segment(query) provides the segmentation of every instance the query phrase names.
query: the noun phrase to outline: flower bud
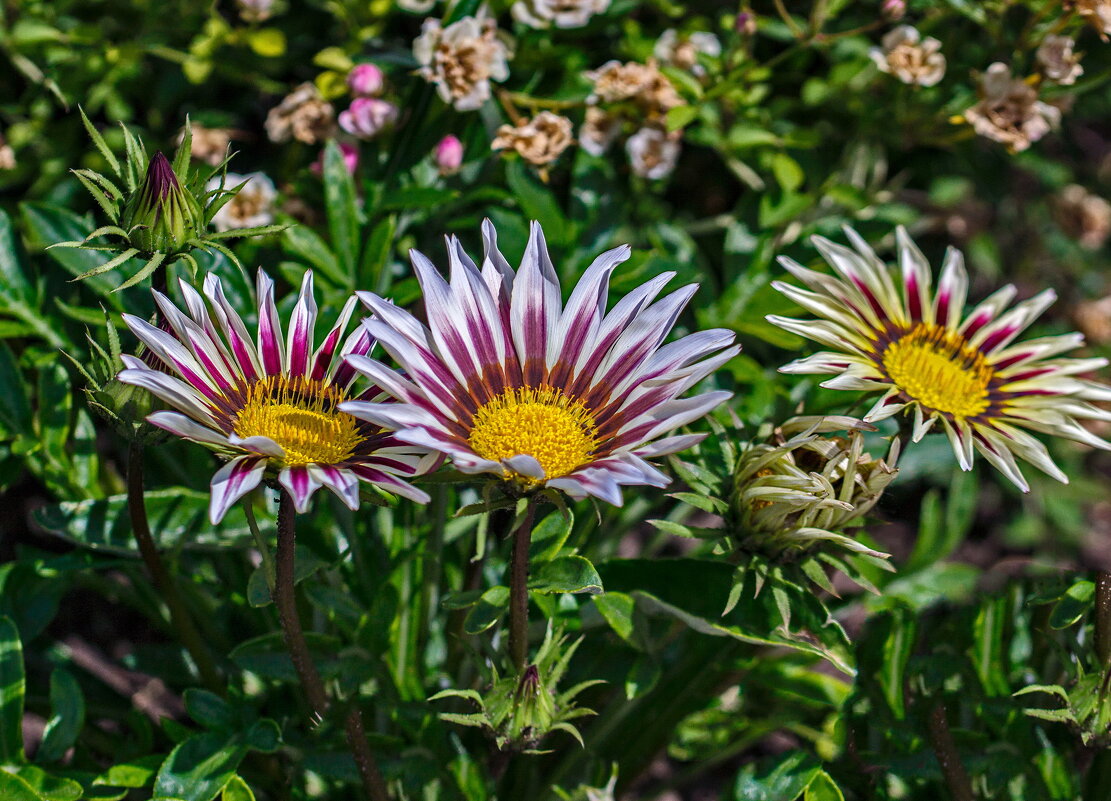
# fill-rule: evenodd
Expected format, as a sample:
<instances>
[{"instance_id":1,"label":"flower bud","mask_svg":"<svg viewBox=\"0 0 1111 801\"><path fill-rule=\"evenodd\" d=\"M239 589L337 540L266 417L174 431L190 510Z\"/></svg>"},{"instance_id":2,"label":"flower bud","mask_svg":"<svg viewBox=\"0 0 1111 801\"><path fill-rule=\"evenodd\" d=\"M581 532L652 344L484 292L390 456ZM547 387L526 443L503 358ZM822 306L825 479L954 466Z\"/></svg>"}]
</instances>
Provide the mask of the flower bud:
<instances>
[{"instance_id":1,"label":"flower bud","mask_svg":"<svg viewBox=\"0 0 1111 801\"><path fill-rule=\"evenodd\" d=\"M338 120L341 128L348 133L362 139L371 139L396 122L398 115L397 107L387 101L376 98L359 97L353 100L349 108L339 114Z\"/></svg>"},{"instance_id":2,"label":"flower bud","mask_svg":"<svg viewBox=\"0 0 1111 801\"><path fill-rule=\"evenodd\" d=\"M160 252L172 253L181 249L187 241L196 237L203 218L203 213L197 200L181 184L168 159L160 151L151 159L144 179L129 199L123 215L123 227L128 231L131 244L145 254Z\"/></svg>"},{"instance_id":3,"label":"flower bud","mask_svg":"<svg viewBox=\"0 0 1111 801\"><path fill-rule=\"evenodd\" d=\"M355 66L349 71L346 80L348 87L354 95L361 97L372 97L380 95L383 91L385 86L385 75L379 67L371 63L363 63Z\"/></svg>"},{"instance_id":4,"label":"flower bud","mask_svg":"<svg viewBox=\"0 0 1111 801\"><path fill-rule=\"evenodd\" d=\"M734 29L738 34L747 35L754 35L757 31L757 25L755 15L749 11L741 11L736 17L734 21Z\"/></svg>"},{"instance_id":5,"label":"flower bud","mask_svg":"<svg viewBox=\"0 0 1111 801\"><path fill-rule=\"evenodd\" d=\"M434 159L441 175L447 176L458 172L463 162L464 152L463 144L459 138L449 134L441 139L434 150Z\"/></svg>"},{"instance_id":6,"label":"flower bud","mask_svg":"<svg viewBox=\"0 0 1111 801\"><path fill-rule=\"evenodd\" d=\"M883 0L881 7L881 15L887 21L892 22L897 21L903 18L906 12L906 5L905 0Z\"/></svg>"},{"instance_id":7,"label":"flower bud","mask_svg":"<svg viewBox=\"0 0 1111 801\"><path fill-rule=\"evenodd\" d=\"M831 417L822 418L800 417L787 421L775 433L772 441L750 443L738 461L730 505L733 525L746 548L778 554L790 551L806 551L822 544L879 558L886 556L840 532L863 519L896 475L897 450L885 460L875 459L863 451L862 431L874 428L849 418ZM818 435L823 432L848 430L848 435L829 438Z\"/></svg>"}]
</instances>

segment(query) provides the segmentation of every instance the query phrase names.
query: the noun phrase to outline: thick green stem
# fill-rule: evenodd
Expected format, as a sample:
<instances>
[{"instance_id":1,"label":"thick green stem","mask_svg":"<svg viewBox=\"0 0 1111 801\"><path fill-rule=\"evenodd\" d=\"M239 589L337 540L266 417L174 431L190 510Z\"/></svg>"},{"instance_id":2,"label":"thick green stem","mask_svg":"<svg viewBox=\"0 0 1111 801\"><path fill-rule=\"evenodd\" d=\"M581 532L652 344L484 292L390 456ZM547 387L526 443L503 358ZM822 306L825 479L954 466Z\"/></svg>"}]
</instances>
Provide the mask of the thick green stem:
<instances>
[{"instance_id":1,"label":"thick green stem","mask_svg":"<svg viewBox=\"0 0 1111 801\"><path fill-rule=\"evenodd\" d=\"M535 501L529 500L522 522L514 532L509 580L510 594L509 612L510 616L509 647L512 663L518 672L524 671L528 657L528 594L529 554L535 510Z\"/></svg>"},{"instance_id":2,"label":"thick green stem","mask_svg":"<svg viewBox=\"0 0 1111 801\"><path fill-rule=\"evenodd\" d=\"M153 581L169 611L171 624L182 644L188 651L206 688L218 694L223 694L223 684L210 653L178 591L175 583L161 558L152 536L147 515L144 494L143 448L138 442L132 442L129 449L127 472L127 490L130 521L142 558Z\"/></svg>"},{"instance_id":3,"label":"thick green stem","mask_svg":"<svg viewBox=\"0 0 1111 801\"><path fill-rule=\"evenodd\" d=\"M961 761L948 724L945 707L941 702L937 702L930 711L928 720L929 738L936 757L941 767L945 783L954 801L974 801L975 797L972 790L971 781Z\"/></svg>"},{"instance_id":4,"label":"thick green stem","mask_svg":"<svg viewBox=\"0 0 1111 801\"><path fill-rule=\"evenodd\" d=\"M280 495L277 526L278 531L273 599L278 611L286 646L311 709L314 723L320 723L329 707L330 703L324 684L314 663L305 640L296 606L294 573L295 563L295 512L292 496L283 488ZM389 794L365 735L361 712L353 702L345 719L345 734L368 798L372 801L389 801Z\"/></svg>"}]
</instances>

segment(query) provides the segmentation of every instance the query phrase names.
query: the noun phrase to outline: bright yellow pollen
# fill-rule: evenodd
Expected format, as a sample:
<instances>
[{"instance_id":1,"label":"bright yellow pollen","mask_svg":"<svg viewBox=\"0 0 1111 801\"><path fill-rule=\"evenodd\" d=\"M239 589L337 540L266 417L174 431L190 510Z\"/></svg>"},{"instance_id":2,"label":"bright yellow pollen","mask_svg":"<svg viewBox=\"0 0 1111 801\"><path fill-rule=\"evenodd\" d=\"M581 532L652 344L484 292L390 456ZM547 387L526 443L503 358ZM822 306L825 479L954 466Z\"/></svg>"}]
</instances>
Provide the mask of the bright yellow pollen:
<instances>
[{"instance_id":1,"label":"bright yellow pollen","mask_svg":"<svg viewBox=\"0 0 1111 801\"><path fill-rule=\"evenodd\" d=\"M989 407L988 390L993 371L980 351L970 346L960 334L941 326L920 323L887 346L882 355L882 365L892 382L910 398L928 408L962 419L978 415Z\"/></svg>"},{"instance_id":2,"label":"bright yellow pollen","mask_svg":"<svg viewBox=\"0 0 1111 801\"><path fill-rule=\"evenodd\" d=\"M285 465L296 466L310 464L337 464L350 457L357 445L366 438L359 433L357 421L350 415L336 410L336 405L344 399L341 392L322 382L309 379L272 376L254 384L247 390L245 402L236 417L233 431L239 437L264 436L272 439L285 450Z\"/></svg>"},{"instance_id":3,"label":"bright yellow pollen","mask_svg":"<svg viewBox=\"0 0 1111 801\"><path fill-rule=\"evenodd\" d=\"M537 388L524 388L507 391L479 408L472 420L468 442L478 456L496 461L518 455L529 455L536 459L545 471L546 478L555 478L566 475L589 461L598 445L598 431L594 418L583 403L565 395L557 388L544 386ZM537 480L517 475L525 484L536 484Z\"/></svg>"}]
</instances>

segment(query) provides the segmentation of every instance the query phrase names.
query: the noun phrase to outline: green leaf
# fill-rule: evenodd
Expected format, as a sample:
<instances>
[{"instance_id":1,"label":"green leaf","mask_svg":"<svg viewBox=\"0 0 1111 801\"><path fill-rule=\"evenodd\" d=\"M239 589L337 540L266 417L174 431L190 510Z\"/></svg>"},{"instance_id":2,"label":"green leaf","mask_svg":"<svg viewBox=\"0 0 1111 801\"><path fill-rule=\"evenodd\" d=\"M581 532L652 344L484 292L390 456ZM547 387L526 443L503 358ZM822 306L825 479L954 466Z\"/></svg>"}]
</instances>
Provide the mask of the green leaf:
<instances>
[{"instance_id":1,"label":"green leaf","mask_svg":"<svg viewBox=\"0 0 1111 801\"><path fill-rule=\"evenodd\" d=\"M256 673L265 678L287 681L297 681L297 675L280 632L273 632L247 640L232 650L229 656L240 668ZM305 632L305 639L315 663L323 676L330 677L337 667L340 642L337 638L316 632Z\"/></svg>"},{"instance_id":2,"label":"green leaf","mask_svg":"<svg viewBox=\"0 0 1111 801\"><path fill-rule=\"evenodd\" d=\"M903 719L905 715L904 692L904 675L914 646L916 630L916 620L901 608L891 615L889 634L884 642L882 668L879 678L884 696L897 719Z\"/></svg>"},{"instance_id":3,"label":"green leaf","mask_svg":"<svg viewBox=\"0 0 1111 801\"><path fill-rule=\"evenodd\" d=\"M42 742L35 756L36 762L49 762L61 760L69 749L74 745L84 723L85 707L84 697L79 685L71 673L60 668L53 671L50 682L50 695L52 715L45 728Z\"/></svg>"},{"instance_id":4,"label":"green leaf","mask_svg":"<svg viewBox=\"0 0 1111 801\"><path fill-rule=\"evenodd\" d=\"M161 755L154 754L112 766L94 779L93 785L129 788L141 788L150 784L163 760Z\"/></svg>"},{"instance_id":5,"label":"green leaf","mask_svg":"<svg viewBox=\"0 0 1111 801\"><path fill-rule=\"evenodd\" d=\"M595 595L603 592L601 580L593 564L584 557L575 555L557 558L540 566L529 582L529 590L543 594L562 593L584 593Z\"/></svg>"},{"instance_id":6,"label":"green leaf","mask_svg":"<svg viewBox=\"0 0 1111 801\"><path fill-rule=\"evenodd\" d=\"M1002 597L986 601L982 604L974 624L971 657L975 670L988 697L1006 697L1010 692L1010 684L1007 677L1009 662L1005 644L1005 628L1007 621L1008 598Z\"/></svg>"},{"instance_id":7,"label":"green leaf","mask_svg":"<svg viewBox=\"0 0 1111 801\"><path fill-rule=\"evenodd\" d=\"M155 799L168 797L188 801L211 801L231 780L248 749L236 738L220 733L206 732L191 736L176 746L163 763L155 780L153 795Z\"/></svg>"},{"instance_id":8,"label":"green leaf","mask_svg":"<svg viewBox=\"0 0 1111 801\"><path fill-rule=\"evenodd\" d=\"M2 294L1 301L9 305L14 299L27 300L33 299L35 293L28 279L24 253L10 216L4 211L0 209L0 290Z\"/></svg>"},{"instance_id":9,"label":"green leaf","mask_svg":"<svg viewBox=\"0 0 1111 801\"><path fill-rule=\"evenodd\" d=\"M328 562L319 558L311 549L298 545L295 548L294 578L295 586L319 570L328 566ZM267 606L273 602L265 573L265 566L261 566L251 573L248 583L248 600L251 606L258 607Z\"/></svg>"},{"instance_id":10,"label":"green leaf","mask_svg":"<svg viewBox=\"0 0 1111 801\"><path fill-rule=\"evenodd\" d=\"M145 496L152 536L158 548L195 547L224 547L251 539L251 533L241 506L235 504L220 523L214 526L208 520L208 494L179 487L162 490L148 491ZM95 550L125 554L136 554L138 549L133 536L127 512L127 495L117 495L102 499L69 502L37 508L32 514L36 522L46 530L82 546Z\"/></svg>"},{"instance_id":11,"label":"green leaf","mask_svg":"<svg viewBox=\"0 0 1111 801\"><path fill-rule=\"evenodd\" d=\"M328 225L332 246L337 258L340 273L346 277L345 285L351 285L357 263L359 244L359 218L354 178L348 171L342 152L334 141L329 141L325 147L323 169L324 198Z\"/></svg>"},{"instance_id":12,"label":"green leaf","mask_svg":"<svg viewBox=\"0 0 1111 801\"><path fill-rule=\"evenodd\" d=\"M348 287L349 278L340 268L336 257L323 239L307 225L297 225L285 229L282 233L282 243L287 251L303 259L316 270L324 274L328 279L339 287Z\"/></svg>"},{"instance_id":13,"label":"green leaf","mask_svg":"<svg viewBox=\"0 0 1111 801\"><path fill-rule=\"evenodd\" d=\"M574 525L574 519L573 514L569 512L566 516L558 509L546 515L533 529L529 553L529 562L533 567L555 558L566 542Z\"/></svg>"},{"instance_id":14,"label":"green leaf","mask_svg":"<svg viewBox=\"0 0 1111 801\"><path fill-rule=\"evenodd\" d=\"M634 625L633 620L634 600L631 596L624 593L610 591L593 597L593 601L596 607L618 636L633 645L632 637Z\"/></svg>"},{"instance_id":15,"label":"green leaf","mask_svg":"<svg viewBox=\"0 0 1111 801\"><path fill-rule=\"evenodd\" d=\"M794 751L770 770L758 775L756 765L746 766L738 775L734 788L733 798L737 801L795 801L809 786L820 771L820 767L812 756L804 752Z\"/></svg>"},{"instance_id":16,"label":"green leaf","mask_svg":"<svg viewBox=\"0 0 1111 801\"><path fill-rule=\"evenodd\" d=\"M711 636L728 637L753 644L782 646L822 657L844 672L853 673L851 654L845 632L815 594L792 585L784 585L791 611L791 628L782 624L782 613L770 592L762 592L757 596L747 582L737 594L735 607L723 615L734 587L734 567L724 562L686 558L682 559L613 559L599 566L600 577L608 591L626 592L635 599L637 612L676 618L694 630ZM743 580L750 582L756 579L746 575Z\"/></svg>"},{"instance_id":17,"label":"green leaf","mask_svg":"<svg viewBox=\"0 0 1111 801\"><path fill-rule=\"evenodd\" d=\"M85 794L82 786L77 782L70 779L55 776L34 765L23 765L10 771L24 781L36 794L41 801L77 801ZM6 801L8 797L0 795Z\"/></svg>"},{"instance_id":18,"label":"green leaf","mask_svg":"<svg viewBox=\"0 0 1111 801\"><path fill-rule=\"evenodd\" d=\"M388 266L395 242L394 240L397 229L397 215L392 214L385 217L373 226L364 253L359 273L360 285L369 287L381 294L388 291L390 276Z\"/></svg>"},{"instance_id":19,"label":"green leaf","mask_svg":"<svg viewBox=\"0 0 1111 801\"><path fill-rule=\"evenodd\" d=\"M671 108L666 115L666 124L668 131L672 132L683 128L692 122L697 118L699 109L695 106L687 105L682 105Z\"/></svg>"},{"instance_id":20,"label":"green leaf","mask_svg":"<svg viewBox=\"0 0 1111 801\"><path fill-rule=\"evenodd\" d=\"M819 771L807 787L804 796L804 801L844 801L844 795L829 774L824 771Z\"/></svg>"},{"instance_id":21,"label":"green leaf","mask_svg":"<svg viewBox=\"0 0 1111 801\"><path fill-rule=\"evenodd\" d=\"M0 764L20 763L24 761L22 730L22 721L24 709L25 680L21 642L19 632L10 618L4 617L0 619ZM7 798L0 793L0 798Z\"/></svg>"},{"instance_id":22,"label":"green leaf","mask_svg":"<svg viewBox=\"0 0 1111 801\"><path fill-rule=\"evenodd\" d=\"M247 32L247 38L248 44L255 53L265 58L276 58L282 56L286 50L286 39L284 34L281 30L274 28L263 28Z\"/></svg>"},{"instance_id":23,"label":"green leaf","mask_svg":"<svg viewBox=\"0 0 1111 801\"><path fill-rule=\"evenodd\" d=\"M36 202L24 202L20 206L24 230L31 246L43 249L60 242L83 240L92 227L85 219L64 208ZM80 248L51 248L45 253L72 275L76 276L86 273L100 265L104 259L99 252ZM103 296L108 296L114 286L110 280L97 276L85 281L85 286ZM112 305L119 309L119 301L113 298Z\"/></svg>"},{"instance_id":24,"label":"green leaf","mask_svg":"<svg viewBox=\"0 0 1111 801\"><path fill-rule=\"evenodd\" d=\"M535 220L540 223L549 242L563 244L569 236L569 224L555 196L550 189L543 185L522 160L516 159L505 162L506 176L508 184L525 215L531 220Z\"/></svg>"},{"instance_id":25,"label":"green leaf","mask_svg":"<svg viewBox=\"0 0 1111 801\"><path fill-rule=\"evenodd\" d=\"M207 729L217 729L231 727L235 722L235 714L228 702L216 694L209 691L197 688L188 688L183 695L183 699L187 713L196 722Z\"/></svg>"},{"instance_id":26,"label":"green leaf","mask_svg":"<svg viewBox=\"0 0 1111 801\"><path fill-rule=\"evenodd\" d=\"M252 790L240 776L235 775L224 788L221 801L256 801L255 796Z\"/></svg>"},{"instance_id":27,"label":"green leaf","mask_svg":"<svg viewBox=\"0 0 1111 801\"><path fill-rule=\"evenodd\" d=\"M23 434L31 434L33 430L32 412L27 392L26 382L11 350L6 343L0 341L0 421L9 432Z\"/></svg>"},{"instance_id":28,"label":"green leaf","mask_svg":"<svg viewBox=\"0 0 1111 801\"><path fill-rule=\"evenodd\" d=\"M24 779L0 769L0 797L5 801L43 801L43 799Z\"/></svg>"},{"instance_id":29,"label":"green leaf","mask_svg":"<svg viewBox=\"0 0 1111 801\"><path fill-rule=\"evenodd\" d=\"M1054 606L1049 621L1051 627L1055 629L1064 629L1074 624L1087 614L1093 605L1095 590L1095 585L1092 581L1080 580L1070 586Z\"/></svg>"},{"instance_id":30,"label":"green leaf","mask_svg":"<svg viewBox=\"0 0 1111 801\"><path fill-rule=\"evenodd\" d=\"M469 634L478 634L494 625L503 613L508 603L509 597L509 588L499 585L486 590L478 601L467 615L464 621L464 630Z\"/></svg>"},{"instance_id":31,"label":"green leaf","mask_svg":"<svg viewBox=\"0 0 1111 801\"><path fill-rule=\"evenodd\" d=\"M802 168L795 160L785 153L780 152L773 155L771 159L771 167L776 180L783 189L788 192L794 192L802 185L805 179L805 174Z\"/></svg>"},{"instance_id":32,"label":"green leaf","mask_svg":"<svg viewBox=\"0 0 1111 801\"><path fill-rule=\"evenodd\" d=\"M83 109L79 105L79 113L83 124L98 151L106 161L117 176L123 177L119 163L115 156L108 147L103 137L93 125L86 115Z\"/></svg>"}]
</instances>

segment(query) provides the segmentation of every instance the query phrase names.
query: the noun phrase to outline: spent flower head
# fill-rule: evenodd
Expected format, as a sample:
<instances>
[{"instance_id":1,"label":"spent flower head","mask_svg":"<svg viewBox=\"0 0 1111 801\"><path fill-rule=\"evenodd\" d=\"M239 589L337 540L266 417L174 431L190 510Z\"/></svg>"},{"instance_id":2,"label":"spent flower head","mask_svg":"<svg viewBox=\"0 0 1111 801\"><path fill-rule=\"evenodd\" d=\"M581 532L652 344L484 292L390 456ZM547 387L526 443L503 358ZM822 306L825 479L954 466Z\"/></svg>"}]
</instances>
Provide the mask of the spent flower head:
<instances>
[{"instance_id":1,"label":"spent flower head","mask_svg":"<svg viewBox=\"0 0 1111 801\"><path fill-rule=\"evenodd\" d=\"M438 19L430 18L424 22L421 35L413 42L413 53L421 66L420 74L435 86L440 97L459 111L477 110L491 95L490 81L505 81L509 74L508 63L509 49L499 37L495 20L481 12L477 15L465 17L444 28Z\"/></svg>"},{"instance_id":2,"label":"spent flower head","mask_svg":"<svg viewBox=\"0 0 1111 801\"><path fill-rule=\"evenodd\" d=\"M551 26L565 29L582 27L588 23L593 16L603 13L609 8L611 0L517 0L512 7L511 12L515 19L533 28L547 28Z\"/></svg>"},{"instance_id":3,"label":"spent flower head","mask_svg":"<svg viewBox=\"0 0 1111 801\"><path fill-rule=\"evenodd\" d=\"M1011 152L1021 152L1043 137L1059 124L1061 113L1059 109L1038 99L1038 90L1026 80L1012 76L1010 67L1002 62L996 62L989 66L981 78L979 102L965 111L963 116L980 135L1004 144Z\"/></svg>"},{"instance_id":4,"label":"spent flower head","mask_svg":"<svg viewBox=\"0 0 1111 801\"><path fill-rule=\"evenodd\" d=\"M945 76L946 60L941 51L941 42L932 36L922 39L918 30L908 25L902 25L887 33L883 38L881 47L871 49L869 55L881 71L892 75L904 83L927 87L935 85Z\"/></svg>"},{"instance_id":5,"label":"spent flower head","mask_svg":"<svg viewBox=\"0 0 1111 801\"><path fill-rule=\"evenodd\" d=\"M1081 54L1074 52L1075 42L1071 37L1060 35L1047 35L1036 51L1036 60L1042 75L1047 80L1060 85L1072 85L1085 71L1080 63Z\"/></svg>"},{"instance_id":6,"label":"spent flower head","mask_svg":"<svg viewBox=\"0 0 1111 801\"><path fill-rule=\"evenodd\" d=\"M530 163L539 167L545 167L553 163L574 141L572 123L568 118L546 111L541 111L531 119L518 121L515 125L501 125L490 147L495 150L513 150Z\"/></svg>"}]
</instances>

